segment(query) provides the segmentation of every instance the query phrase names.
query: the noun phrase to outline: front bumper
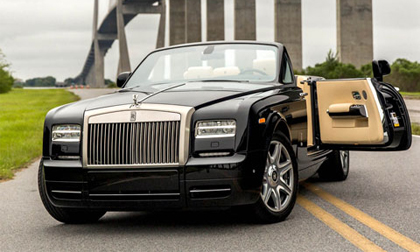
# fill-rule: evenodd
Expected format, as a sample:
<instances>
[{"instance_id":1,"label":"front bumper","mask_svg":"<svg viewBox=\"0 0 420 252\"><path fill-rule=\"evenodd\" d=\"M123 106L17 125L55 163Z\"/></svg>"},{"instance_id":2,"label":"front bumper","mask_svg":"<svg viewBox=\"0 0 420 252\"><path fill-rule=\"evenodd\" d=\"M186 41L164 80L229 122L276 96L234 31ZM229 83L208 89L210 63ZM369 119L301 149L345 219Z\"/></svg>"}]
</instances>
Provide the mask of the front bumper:
<instances>
[{"instance_id":1,"label":"front bumper","mask_svg":"<svg viewBox=\"0 0 420 252\"><path fill-rule=\"evenodd\" d=\"M177 167L142 168L124 169L84 169L80 160L52 160L48 158L43 158L42 162L47 193L49 201L57 207L104 209L108 211L176 209L197 208L222 208L241 205L246 205L255 203L260 195L262 176L265 160L263 152L254 152L246 155L236 154L232 156L219 158L190 158L185 166Z\"/></svg>"}]
</instances>

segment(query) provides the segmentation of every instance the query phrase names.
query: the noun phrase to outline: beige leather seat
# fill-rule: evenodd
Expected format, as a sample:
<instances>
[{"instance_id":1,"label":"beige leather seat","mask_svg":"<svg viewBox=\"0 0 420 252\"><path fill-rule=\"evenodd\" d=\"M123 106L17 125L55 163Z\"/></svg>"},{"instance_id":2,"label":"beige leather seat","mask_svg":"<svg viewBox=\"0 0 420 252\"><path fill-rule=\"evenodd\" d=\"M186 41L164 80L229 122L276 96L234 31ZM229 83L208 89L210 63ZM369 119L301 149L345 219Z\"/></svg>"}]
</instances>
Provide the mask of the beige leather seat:
<instances>
[{"instance_id":1,"label":"beige leather seat","mask_svg":"<svg viewBox=\"0 0 420 252\"><path fill-rule=\"evenodd\" d=\"M192 79L209 78L213 77L213 68L210 66L196 66L194 67L189 67L187 71L185 71L183 75L184 79Z\"/></svg>"},{"instance_id":2,"label":"beige leather seat","mask_svg":"<svg viewBox=\"0 0 420 252\"><path fill-rule=\"evenodd\" d=\"M274 58L268 58L264 59L257 59L253 60L253 68L264 72L268 75L273 76L276 74L276 63Z\"/></svg>"},{"instance_id":3,"label":"beige leather seat","mask_svg":"<svg viewBox=\"0 0 420 252\"><path fill-rule=\"evenodd\" d=\"M215 68L213 71L213 76L215 77L222 76L226 76L239 75L240 71L240 69L238 67L234 66L230 67L223 67Z\"/></svg>"}]
</instances>

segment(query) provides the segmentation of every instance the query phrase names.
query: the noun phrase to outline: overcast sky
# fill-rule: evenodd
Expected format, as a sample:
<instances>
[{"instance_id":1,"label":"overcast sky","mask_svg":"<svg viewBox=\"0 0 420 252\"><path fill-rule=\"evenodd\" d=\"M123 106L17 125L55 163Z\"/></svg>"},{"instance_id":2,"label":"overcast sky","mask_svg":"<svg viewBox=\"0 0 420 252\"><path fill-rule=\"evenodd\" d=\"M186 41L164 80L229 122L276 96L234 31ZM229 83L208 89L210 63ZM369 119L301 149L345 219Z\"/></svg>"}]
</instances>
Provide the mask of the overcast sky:
<instances>
[{"instance_id":1,"label":"overcast sky","mask_svg":"<svg viewBox=\"0 0 420 252\"><path fill-rule=\"evenodd\" d=\"M0 48L6 56L7 60L12 64L11 68L16 78L25 79L50 75L56 77L59 81L78 75L82 68L88 52L92 37L93 0L0 0ZM373 0L374 48L374 57L387 59L391 62L400 57L407 58L411 60L420 61L420 20L419 16L420 0ZM303 63L305 67L324 60L329 49L336 50L336 0L302 0L303 46ZM159 16L150 14L138 16L126 26L126 32L132 68L136 66L145 55L155 47ZM274 19L273 6L274 0L257 0L257 39L263 41L274 41ZM115 79L117 72L118 53L116 42L105 57L105 72L106 78ZM233 40L233 0L225 0L225 40ZM100 0L100 21L105 16L108 9L109 0Z\"/></svg>"}]
</instances>

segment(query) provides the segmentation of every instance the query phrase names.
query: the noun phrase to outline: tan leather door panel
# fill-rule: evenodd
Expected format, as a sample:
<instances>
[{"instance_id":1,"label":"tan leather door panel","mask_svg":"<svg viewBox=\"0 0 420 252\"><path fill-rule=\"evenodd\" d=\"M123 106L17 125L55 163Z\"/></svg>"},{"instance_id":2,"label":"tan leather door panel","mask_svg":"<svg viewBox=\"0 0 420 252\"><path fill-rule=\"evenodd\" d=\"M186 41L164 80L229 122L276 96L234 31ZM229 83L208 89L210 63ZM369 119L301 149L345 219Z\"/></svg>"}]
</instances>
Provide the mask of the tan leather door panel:
<instances>
[{"instance_id":1,"label":"tan leather door panel","mask_svg":"<svg viewBox=\"0 0 420 252\"><path fill-rule=\"evenodd\" d=\"M354 79L352 80L331 80L317 81L316 85L319 121L320 138L322 143L329 144L370 145L383 143L384 137L384 132L382 124L383 113L378 100L376 91L369 79ZM359 108L365 113L362 115L353 115L349 114L350 107L355 108ZM333 114L339 116L332 116Z\"/></svg>"},{"instance_id":2,"label":"tan leather door panel","mask_svg":"<svg viewBox=\"0 0 420 252\"><path fill-rule=\"evenodd\" d=\"M307 146L309 147L313 146L314 141L313 140L313 134L312 127L313 121L312 123L311 106L311 99L310 95L308 95L304 98L306 99L307 117ZM306 83L301 85L301 81L307 80L307 76L301 76L297 75L296 78L296 83L298 87L302 89L304 93L310 94L310 86Z\"/></svg>"}]
</instances>

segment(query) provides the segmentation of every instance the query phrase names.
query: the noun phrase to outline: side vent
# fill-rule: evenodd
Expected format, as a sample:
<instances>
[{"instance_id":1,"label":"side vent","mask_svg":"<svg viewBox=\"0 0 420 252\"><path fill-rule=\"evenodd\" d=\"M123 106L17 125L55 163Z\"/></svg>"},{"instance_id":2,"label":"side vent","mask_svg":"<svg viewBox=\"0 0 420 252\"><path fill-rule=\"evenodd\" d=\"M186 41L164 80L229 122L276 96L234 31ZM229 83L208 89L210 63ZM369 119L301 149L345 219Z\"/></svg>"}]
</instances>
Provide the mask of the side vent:
<instances>
[{"instance_id":1,"label":"side vent","mask_svg":"<svg viewBox=\"0 0 420 252\"><path fill-rule=\"evenodd\" d=\"M222 186L217 185L219 186L206 186L194 187L190 188L189 192L192 199L200 199L221 198L225 198L231 195L231 190L230 186L226 185L220 185Z\"/></svg>"}]
</instances>

